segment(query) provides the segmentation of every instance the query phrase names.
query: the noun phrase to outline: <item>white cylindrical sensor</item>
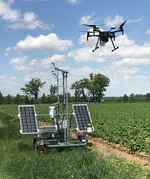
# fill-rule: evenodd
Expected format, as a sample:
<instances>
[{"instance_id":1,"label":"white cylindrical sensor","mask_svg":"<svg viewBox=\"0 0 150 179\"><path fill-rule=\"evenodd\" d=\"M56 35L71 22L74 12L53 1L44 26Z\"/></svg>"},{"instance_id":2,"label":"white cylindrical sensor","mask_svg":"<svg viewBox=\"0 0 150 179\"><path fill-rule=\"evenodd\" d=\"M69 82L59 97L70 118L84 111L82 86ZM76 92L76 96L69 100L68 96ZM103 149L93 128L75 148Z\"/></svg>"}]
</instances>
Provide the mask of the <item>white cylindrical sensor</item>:
<instances>
[{"instance_id":1,"label":"white cylindrical sensor","mask_svg":"<svg viewBox=\"0 0 150 179\"><path fill-rule=\"evenodd\" d=\"M55 106L50 106L49 109L49 114L51 118L54 118L55 116Z\"/></svg>"}]
</instances>

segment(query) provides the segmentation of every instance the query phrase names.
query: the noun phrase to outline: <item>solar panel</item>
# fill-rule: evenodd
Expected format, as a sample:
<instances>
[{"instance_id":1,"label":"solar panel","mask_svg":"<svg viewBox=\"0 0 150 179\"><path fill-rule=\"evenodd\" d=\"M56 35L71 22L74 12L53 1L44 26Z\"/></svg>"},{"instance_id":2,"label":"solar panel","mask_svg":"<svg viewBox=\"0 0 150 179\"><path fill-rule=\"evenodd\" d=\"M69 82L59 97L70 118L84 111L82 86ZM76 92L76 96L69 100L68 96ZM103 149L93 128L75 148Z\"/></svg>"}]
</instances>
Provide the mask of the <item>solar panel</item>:
<instances>
[{"instance_id":1,"label":"solar panel","mask_svg":"<svg viewBox=\"0 0 150 179\"><path fill-rule=\"evenodd\" d=\"M35 134L39 133L37 120L36 116L35 109L34 105L19 105L18 108L19 112L20 124L21 128L20 133L25 134Z\"/></svg>"},{"instance_id":2,"label":"solar panel","mask_svg":"<svg viewBox=\"0 0 150 179\"><path fill-rule=\"evenodd\" d=\"M92 123L90 115L87 104L73 104L72 107L75 117L75 118L77 125L79 131L86 131L86 128L89 123L91 124Z\"/></svg>"}]
</instances>

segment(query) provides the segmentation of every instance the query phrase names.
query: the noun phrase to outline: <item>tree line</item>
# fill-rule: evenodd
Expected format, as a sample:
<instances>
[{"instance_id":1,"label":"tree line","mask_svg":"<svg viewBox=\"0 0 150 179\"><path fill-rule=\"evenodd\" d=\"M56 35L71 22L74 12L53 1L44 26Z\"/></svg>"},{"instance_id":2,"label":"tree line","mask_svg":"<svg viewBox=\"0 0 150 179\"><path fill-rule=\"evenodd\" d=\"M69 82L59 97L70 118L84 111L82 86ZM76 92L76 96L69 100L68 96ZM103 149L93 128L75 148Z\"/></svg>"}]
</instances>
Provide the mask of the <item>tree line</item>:
<instances>
[{"instance_id":1,"label":"tree line","mask_svg":"<svg viewBox=\"0 0 150 179\"><path fill-rule=\"evenodd\" d=\"M96 102L100 102L103 96L106 89L109 85L110 80L106 77L103 75L99 73L94 75L92 72L90 75L89 73L89 78L80 79L80 80L75 82L72 84L70 89L74 91L74 95L71 95L68 91L68 101L71 102L91 102L89 101ZM44 86L46 82L42 82L39 78L31 78L33 79L26 84L25 83L25 87L22 87L21 90L24 94L24 95L17 94L16 96L13 96L9 94L7 96L3 96L3 95L0 91L0 104L25 104L44 103L56 103L57 101L57 86L55 85L51 85L49 89L49 93L47 96L44 92L41 97L39 97L39 93L40 89ZM64 96L60 95L60 99L64 98L62 97Z\"/></svg>"},{"instance_id":2,"label":"tree line","mask_svg":"<svg viewBox=\"0 0 150 179\"><path fill-rule=\"evenodd\" d=\"M98 103L102 102L102 100L108 101L127 102L133 102L141 100L146 100L150 101L150 93L144 94L136 94L136 95L133 93L128 96L126 94L120 97L104 97L104 91L105 93L108 86L109 86L110 80L109 78L100 73L96 74L90 73L88 78L84 78L74 82L72 84L70 89L73 90L74 95L71 95L68 91L68 101L71 102L91 102ZM31 78L33 79L26 84L25 83L25 87L20 88L24 95L17 94L16 96L13 96L9 94L5 97L0 91L0 104L28 104L43 103L47 103L51 104L57 102L57 86L52 84L49 88L49 94L47 94L43 93L41 97L39 97L39 93L40 89L44 86L46 82L42 82L39 78ZM60 94L60 101L63 97L62 94L61 96Z\"/></svg>"},{"instance_id":3,"label":"tree line","mask_svg":"<svg viewBox=\"0 0 150 179\"><path fill-rule=\"evenodd\" d=\"M135 94L133 93L129 95L125 94L123 96L117 97L104 97L104 100L106 101L110 101L125 102L129 102L144 101L150 101L150 93L144 94Z\"/></svg>"}]
</instances>

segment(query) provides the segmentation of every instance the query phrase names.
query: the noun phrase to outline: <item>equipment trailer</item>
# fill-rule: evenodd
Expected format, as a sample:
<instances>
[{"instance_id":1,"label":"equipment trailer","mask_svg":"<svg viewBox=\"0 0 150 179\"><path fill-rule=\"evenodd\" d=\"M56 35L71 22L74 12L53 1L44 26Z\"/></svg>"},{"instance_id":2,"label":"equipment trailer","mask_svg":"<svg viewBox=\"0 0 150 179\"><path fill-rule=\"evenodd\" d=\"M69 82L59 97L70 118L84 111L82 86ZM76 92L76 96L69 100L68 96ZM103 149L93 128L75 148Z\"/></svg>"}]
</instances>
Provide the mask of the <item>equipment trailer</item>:
<instances>
[{"instance_id":1,"label":"equipment trailer","mask_svg":"<svg viewBox=\"0 0 150 179\"><path fill-rule=\"evenodd\" d=\"M22 135L25 134L29 134L34 135L34 139L33 140L35 151L44 151L48 148L54 148L77 147L83 147L87 146L91 147L92 145L93 144L88 142L88 133L91 133L94 129L88 108L87 104L73 104L72 107L73 112L71 116L73 117L70 119L68 119L69 114L68 113L68 101L67 82L68 72L64 70L57 68L53 62L54 69L52 72L55 77L57 81L57 104L58 105L49 107L49 114L37 114L35 111L35 106L33 105L19 105L18 108L19 113L18 116L20 120L20 125L21 129L20 132ZM40 116L49 116L53 121L54 125L42 126L39 125L38 118L40 118ZM63 92L62 94L63 98L62 97L62 102L60 102L60 89L61 87ZM62 115L60 109L60 105L62 105ZM74 122L74 130L73 130L72 126L72 122Z\"/></svg>"}]
</instances>

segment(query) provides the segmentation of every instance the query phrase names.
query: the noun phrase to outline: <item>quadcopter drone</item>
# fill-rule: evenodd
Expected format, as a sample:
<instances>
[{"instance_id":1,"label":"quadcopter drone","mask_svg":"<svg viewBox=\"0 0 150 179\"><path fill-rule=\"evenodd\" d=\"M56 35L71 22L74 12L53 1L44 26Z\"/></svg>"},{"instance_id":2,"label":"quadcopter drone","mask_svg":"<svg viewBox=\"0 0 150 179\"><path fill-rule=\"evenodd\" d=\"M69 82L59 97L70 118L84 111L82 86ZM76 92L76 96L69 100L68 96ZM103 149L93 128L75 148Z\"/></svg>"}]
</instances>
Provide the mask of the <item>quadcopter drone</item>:
<instances>
[{"instance_id":1,"label":"quadcopter drone","mask_svg":"<svg viewBox=\"0 0 150 179\"><path fill-rule=\"evenodd\" d=\"M87 42L90 36L91 37L98 37L97 43L96 44L95 49L92 50L92 52L93 52L99 48L98 44L99 42L101 46L104 46L109 40L110 39L112 43L113 47L113 48L112 52L118 49L120 47L116 47L114 43L116 35L115 37L115 33L120 32L122 32L122 35L124 35L124 31L123 26L125 25L126 21L125 21L119 26L118 30L112 31L112 30L117 28L115 26L111 27L112 28L108 31L102 31L97 27L99 26L103 26L101 25L96 25L82 24L82 25L91 27L94 29L91 31L86 31L87 33Z\"/></svg>"}]
</instances>

